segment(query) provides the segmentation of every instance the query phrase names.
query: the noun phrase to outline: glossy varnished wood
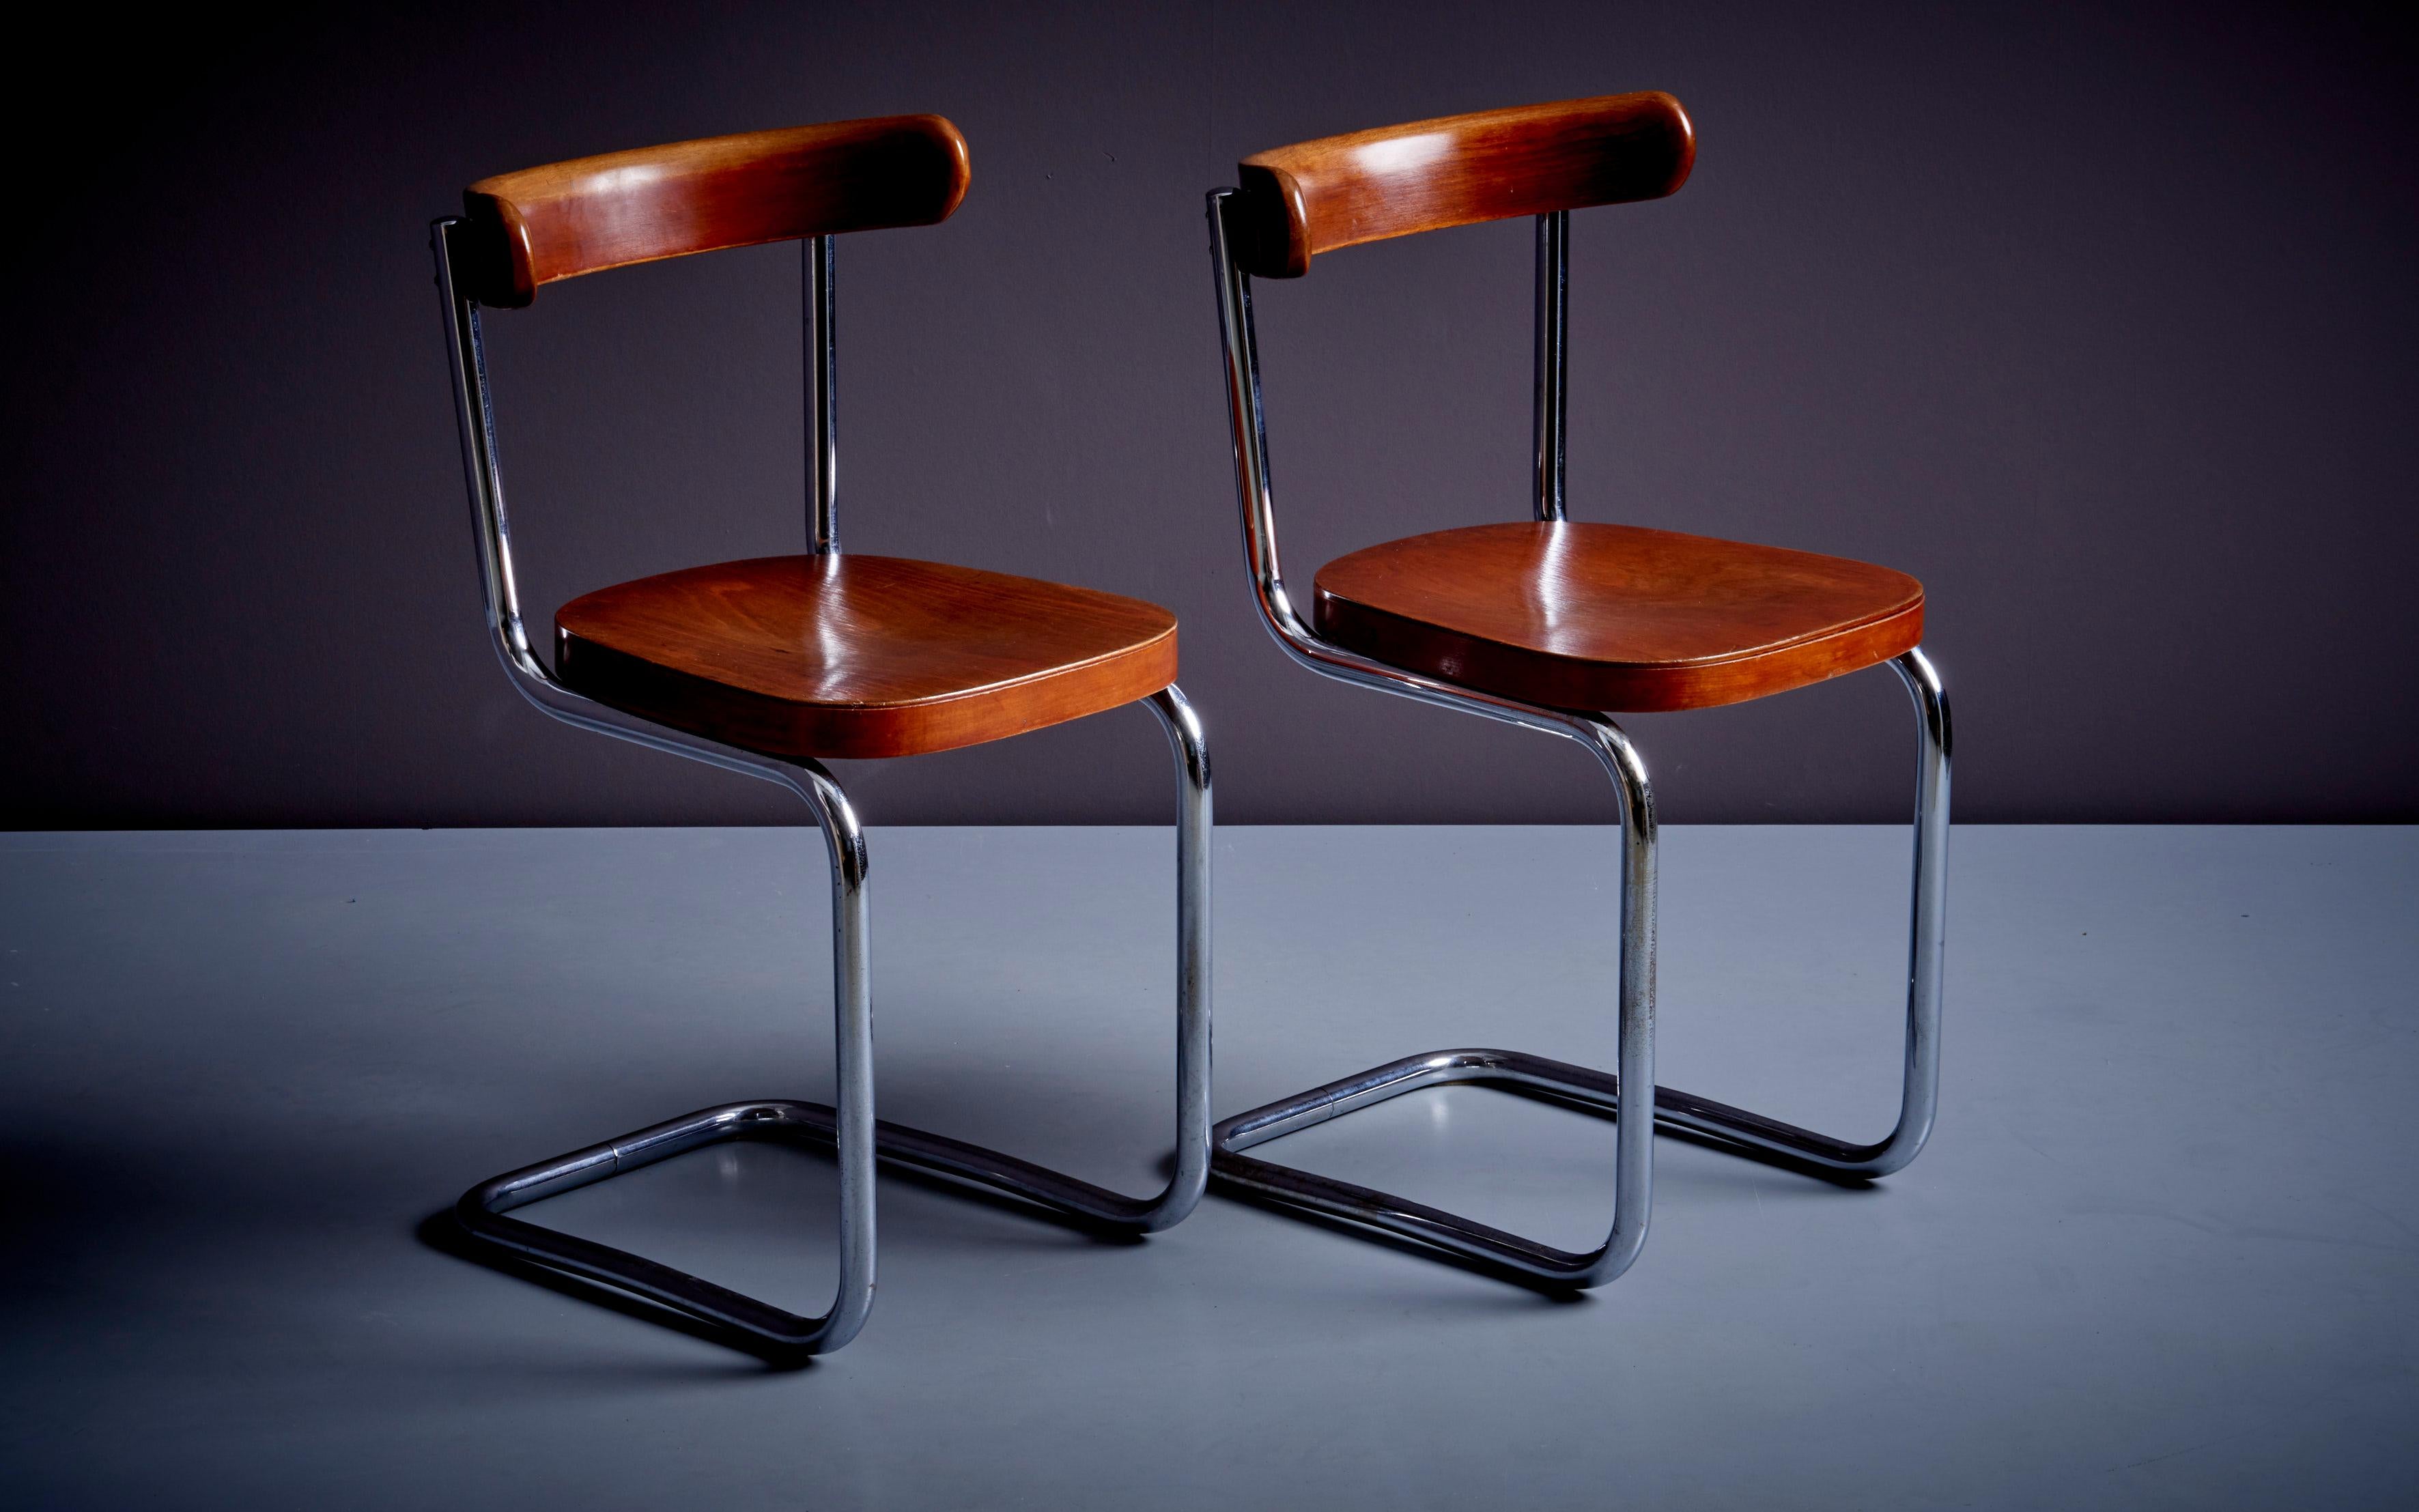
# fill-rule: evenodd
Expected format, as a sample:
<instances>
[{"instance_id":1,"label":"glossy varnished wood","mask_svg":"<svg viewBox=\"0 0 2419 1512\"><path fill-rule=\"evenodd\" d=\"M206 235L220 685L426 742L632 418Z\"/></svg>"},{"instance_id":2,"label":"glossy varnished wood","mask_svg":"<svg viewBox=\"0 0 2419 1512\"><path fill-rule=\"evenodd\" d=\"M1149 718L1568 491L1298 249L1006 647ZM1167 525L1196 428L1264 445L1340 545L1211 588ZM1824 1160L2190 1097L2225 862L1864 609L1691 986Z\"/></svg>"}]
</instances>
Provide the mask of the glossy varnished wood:
<instances>
[{"instance_id":1,"label":"glossy varnished wood","mask_svg":"<svg viewBox=\"0 0 2419 1512\"><path fill-rule=\"evenodd\" d=\"M1484 525L1401 539L1339 558L1317 574L1315 617L1321 636L1382 662L1535 704L1603 712L1669 711L1739 702L1872 666L1918 645L1922 630L1923 591L1917 579L1885 567L1812 553L1612 524L1519 522Z\"/></svg>"},{"instance_id":2,"label":"glossy varnished wood","mask_svg":"<svg viewBox=\"0 0 2419 1512\"><path fill-rule=\"evenodd\" d=\"M568 161L484 178L464 192L470 234L459 276L481 303L504 307L526 306L543 284L585 273L695 253L821 235L935 224L952 214L971 180L967 144L955 126L941 116L925 115L872 118L716 137Z\"/></svg>"},{"instance_id":3,"label":"glossy varnished wood","mask_svg":"<svg viewBox=\"0 0 2419 1512\"><path fill-rule=\"evenodd\" d=\"M1328 137L1255 154L1239 163L1238 254L1246 271L1257 277L1300 277L1315 255L1364 242L1483 221L1658 197L1680 188L1694 162L1694 131L1681 104L1667 93L1642 92L1473 113Z\"/></svg>"},{"instance_id":4,"label":"glossy varnished wood","mask_svg":"<svg viewBox=\"0 0 2419 1512\"><path fill-rule=\"evenodd\" d=\"M930 562L849 554L758 559L694 568L609 587L566 604L557 615L558 674L576 690L647 719L753 751L778 756L862 758L907 755L975 745L1089 715L1154 694L1177 677L1177 621L1159 606L1106 593Z\"/></svg>"}]
</instances>

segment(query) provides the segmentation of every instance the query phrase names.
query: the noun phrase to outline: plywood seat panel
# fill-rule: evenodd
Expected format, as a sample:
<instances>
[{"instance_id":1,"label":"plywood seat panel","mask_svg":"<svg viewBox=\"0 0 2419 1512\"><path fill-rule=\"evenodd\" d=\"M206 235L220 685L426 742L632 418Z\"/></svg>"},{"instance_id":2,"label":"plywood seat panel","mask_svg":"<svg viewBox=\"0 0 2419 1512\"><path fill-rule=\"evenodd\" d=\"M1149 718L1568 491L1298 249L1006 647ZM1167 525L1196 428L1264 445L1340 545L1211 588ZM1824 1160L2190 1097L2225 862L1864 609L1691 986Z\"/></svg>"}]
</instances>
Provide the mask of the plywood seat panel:
<instances>
[{"instance_id":1,"label":"plywood seat panel","mask_svg":"<svg viewBox=\"0 0 2419 1512\"><path fill-rule=\"evenodd\" d=\"M1337 559L1317 573L1314 615L1321 637L1378 660L1502 696L1555 707L1609 712L1648 712L1715 706L1775 693L1885 662L1920 642L1924 593L1917 579L1886 567L1809 552L1622 525L1517 522L1449 530L1386 543Z\"/></svg>"},{"instance_id":2,"label":"plywood seat panel","mask_svg":"<svg viewBox=\"0 0 2419 1512\"><path fill-rule=\"evenodd\" d=\"M1177 621L1159 606L1117 594L956 565L852 553L757 559L697 567L608 587L567 603L556 617L559 676L578 692L648 719L749 750L777 756L857 758L906 755L975 745L1097 713L1156 693L1176 679Z\"/></svg>"}]
</instances>

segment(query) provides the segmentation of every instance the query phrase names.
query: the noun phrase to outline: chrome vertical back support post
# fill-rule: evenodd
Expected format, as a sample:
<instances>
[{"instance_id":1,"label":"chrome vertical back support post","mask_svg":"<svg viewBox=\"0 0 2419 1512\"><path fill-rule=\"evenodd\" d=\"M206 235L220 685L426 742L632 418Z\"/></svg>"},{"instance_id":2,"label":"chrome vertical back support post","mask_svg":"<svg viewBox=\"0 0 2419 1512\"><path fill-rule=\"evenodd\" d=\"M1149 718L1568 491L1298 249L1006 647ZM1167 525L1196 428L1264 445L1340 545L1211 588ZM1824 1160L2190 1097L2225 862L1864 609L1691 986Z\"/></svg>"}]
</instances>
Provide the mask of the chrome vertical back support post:
<instances>
[{"instance_id":1,"label":"chrome vertical back support post","mask_svg":"<svg viewBox=\"0 0 2419 1512\"><path fill-rule=\"evenodd\" d=\"M1209 195L1211 262L1217 289L1233 454L1246 562L1265 627L1289 657L1317 672L1350 684L1576 740L1595 755L1621 798L1623 844L1619 974L1614 985L1617 1076L1503 1049L1459 1049L1406 1057L1223 1120L1214 1133L1213 1173L1244 1192L1408 1237L1542 1281L1586 1288L1619 1276L1638 1256L1651 1213L1652 1129L1656 1120L1835 1176L1872 1178L1903 1168L1921 1149L1935 1115L1950 725L1938 678L1918 649L1893 664L1916 701L1919 729L1915 881L1902 1111L1892 1134L1873 1145L1852 1144L1654 1083L1656 820L1644 763L1617 724L1604 715L1533 706L1375 661L1325 640L1298 614L1285 582L1278 550L1250 280L1234 256L1227 218L1236 192L1223 189ZM1617 1119L1615 1220L1605 1245L1584 1255L1559 1250L1407 1199L1246 1156L1245 1149L1425 1086L1482 1082L1527 1090ZM1562 519L1566 311L1566 214L1538 218L1536 517Z\"/></svg>"},{"instance_id":2,"label":"chrome vertical back support post","mask_svg":"<svg viewBox=\"0 0 2419 1512\"><path fill-rule=\"evenodd\" d=\"M835 237L825 235L802 240L807 458L809 484L808 540L809 552L819 555L839 552L836 518L837 424L835 322Z\"/></svg>"},{"instance_id":3,"label":"chrome vertical back support post","mask_svg":"<svg viewBox=\"0 0 2419 1512\"><path fill-rule=\"evenodd\" d=\"M455 1213L474 1241L558 1270L637 1294L725 1328L761 1349L809 1353L835 1350L855 1336L870 1314L875 1285L875 1158L1006 1193L1087 1226L1140 1234L1178 1224L1196 1207L1209 1178L1211 1108L1210 766L1200 719L1175 685L1143 701L1169 737L1178 775L1177 1171L1157 1196L1133 1198L997 1151L874 1118L866 843L844 791L817 762L776 760L667 729L588 699L562 683L531 646L519 603L478 305L457 284L454 243L463 223L448 217L431 226L438 284L444 307L471 516L489 638L516 690L547 715L572 725L787 787L808 804L825 841L831 865L837 1090L834 1104L775 1099L713 1106L495 1178L463 1194ZM628 1253L506 1216L512 1210L716 1142L745 1138L802 1142L836 1149L840 1177L840 1281L831 1309L805 1319ZM829 238L821 251L809 253L810 414L822 417L810 450L812 545L834 552Z\"/></svg>"},{"instance_id":4,"label":"chrome vertical back support post","mask_svg":"<svg viewBox=\"0 0 2419 1512\"><path fill-rule=\"evenodd\" d=\"M1541 522L1565 519L1564 476L1567 409L1567 264L1569 211L1554 211L1536 216L1533 434L1534 470L1534 517Z\"/></svg>"}]
</instances>

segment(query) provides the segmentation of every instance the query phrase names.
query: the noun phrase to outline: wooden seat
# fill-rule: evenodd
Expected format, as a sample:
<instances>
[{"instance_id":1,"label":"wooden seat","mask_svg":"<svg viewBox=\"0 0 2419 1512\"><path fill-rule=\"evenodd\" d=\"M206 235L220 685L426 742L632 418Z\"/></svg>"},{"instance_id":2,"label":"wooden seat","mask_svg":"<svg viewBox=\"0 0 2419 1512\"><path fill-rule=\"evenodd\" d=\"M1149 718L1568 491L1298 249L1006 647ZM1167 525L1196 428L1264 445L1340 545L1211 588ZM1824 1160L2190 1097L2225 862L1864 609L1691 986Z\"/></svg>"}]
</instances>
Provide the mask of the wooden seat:
<instances>
[{"instance_id":1,"label":"wooden seat","mask_svg":"<svg viewBox=\"0 0 2419 1512\"><path fill-rule=\"evenodd\" d=\"M569 602L556 615L558 675L579 693L647 719L745 749L782 757L871 758L916 754L982 743L1107 710L1165 689L1177 676L1177 622L1164 609L1121 595L954 565L852 553L757 559L687 569L609 587Z\"/></svg>"},{"instance_id":2,"label":"wooden seat","mask_svg":"<svg viewBox=\"0 0 2419 1512\"><path fill-rule=\"evenodd\" d=\"M1887 662L1919 644L1924 594L1916 579L1875 564L1795 550L1612 524L1518 522L1437 532L1373 547L1332 562L1315 577L1317 633L1338 645L1389 664L1505 697L1561 708L1608 712L1680 710L1739 702Z\"/></svg>"}]
</instances>

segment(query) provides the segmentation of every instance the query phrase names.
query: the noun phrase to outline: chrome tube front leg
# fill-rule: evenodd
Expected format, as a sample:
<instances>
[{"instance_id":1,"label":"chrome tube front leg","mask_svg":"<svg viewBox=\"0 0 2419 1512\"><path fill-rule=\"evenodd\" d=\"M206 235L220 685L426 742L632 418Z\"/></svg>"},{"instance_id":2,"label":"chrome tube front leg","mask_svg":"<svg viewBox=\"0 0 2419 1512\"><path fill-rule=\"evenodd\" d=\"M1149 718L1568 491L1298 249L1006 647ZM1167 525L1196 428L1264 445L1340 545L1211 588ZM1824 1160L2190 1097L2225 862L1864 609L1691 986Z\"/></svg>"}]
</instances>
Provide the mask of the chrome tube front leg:
<instances>
[{"instance_id":1,"label":"chrome tube front leg","mask_svg":"<svg viewBox=\"0 0 2419 1512\"><path fill-rule=\"evenodd\" d=\"M873 1126L878 1153L886 1160L1022 1196L1096 1227L1140 1235L1171 1227L1194 1211L1205 1191L1210 1172L1211 1102L1211 835L1213 819L1209 755L1201 723L1179 688L1173 685L1144 701L1170 739L1179 780L1176 1146L1174 1173L1160 1194L1135 1198L1002 1152L886 1121ZM825 1115L813 1104L798 1104L808 1119Z\"/></svg>"},{"instance_id":2,"label":"chrome tube front leg","mask_svg":"<svg viewBox=\"0 0 2419 1512\"><path fill-rule=\"evenodd\" d=\"M1911 696L1918 720L1918 766L1902 1104L1891 1134L1872 1144L1854 1144L1671 1088L1658 1088L1658 1117L1672 1125L1753 1148L1843 1176L1872 1179L1900 1171L1914 1160L1929 1139L1937 1112L1950 791L1951 728L1948 700L1937 672L1918 646L1891 663Z\"/></svg>"},{"instance_id":3,"label":"chrome tube front leg","mask_svg":"<svg viewBox=\"0 0 2419 1512\"><path fill-rule=\"evenodd\" d=\"M1842 1177L1872 1179L1904 1168L1927 1142L1936 1114L1945 921L1951 732L1946 690L1919 648L1899 657L1893 667L1910 692L1918 718L1918 754L1903 1093L1899 1119L1887 1137L1869 1145L1853 1144L1653 1083L1655 824L1643 767L1619 728L1601 717L1528 710L1537 728L1555 727L1595 750L1623 794L1625 836L1618 1075L1502 1049L1456 1049L1406 1057L1226 1119L1214 1131L1215 1172L1222 1180L1265 1197L1385 1229L1538 1279L1581 1287L1611 1279L1628 1267L1643 1242L1651 1202L1651 1128L1657 1122ZM1618 1119L1616 1218L1606 1245L1587 1256L1570 1254L1398 1197L1242 1155L1256 1145L1424 1087L1479 1082L1520 1089Z\"/></svg>"},{"instance_id":4,"label":"chrome tube front leg","mask_svg":"<svg viewBox=\"0 0 2419 1512\"><path fill-rule=\"evenodd\" d=\"M1147 702L1169 738L1178 773L1179 795L1177 841L1178 903L1177 1017L1178 1030L1177 1145L1175 1171L1167 1187L1141 1217L1139 1226L1148 1232L1174 1226L1195 1209L1206 1188L1210 1167L1212 1022L1212 795L1207 741L1197 714L1173 684Z\"/></svg>"},{"instance_id":5,"label":"chrome tube front leg","mask_svg":"<svg viewBox=\"0 0 2419 1512\"><path fill-rule=\"evenodd\" d=\"M870 1314L876 1284L875 1108L869 948L868 856L861 826L842 790L817 765L804 768L810 803L829 845L832 892L836 1089L835 1145L840 1181L840 1277L834 1308L820 1324L819 1349L838 1349L855 1335Z\"/></svg>"},{"instance_id":6,"label":"chrome tube front leg","mask_svg":"<svg viewBox=\"0 0 2419 1512\"><path fill-rule=\"evenodd\" d=\"M884 1122L874 1126L878 1152L884 1160L1010 1193L1092 1227L1131 1234L1156 1232L1176 1226L1195 1209L1206 1188L1210 1171L1211 1080L1210 888L1212 809L1209 755L1200 721L1179 689L1173 685L1145 701L1170 738L1179 776L1176 1144L1174 1174L1159 1194L1136 1198L1001 1152L905 1126ZM810 1119L824 1111L801 1103Z\"/></svg>"},{"instance_id":7,"label":"chrome tube front leg","mask_svg":"<svg viewBox=\"0 0 2419 1512\"><path fill-rule=\"evenodd\" d=\"M1656 1105L1654 1048L1656 980L1657 820L1643 763L1624 733L1608 718L1589 719L1590 746L1621 794L1623 842L1616 1062L1621 1088L1644 1089L1619 1110L1616 1150L1616 1217L1610 1235L1576 1281L1590 1287L1620 1276L1634 1262L1645 1240L1652 1202L1653 1140Z\"/></svg>"},{"instance_id":8,"label":"chrome tube front leg","mask_svg":"<svg viewBox=\"0 0 2419 1512\"><path fill-rule=\"evenodd\" d=\"M1162 724L1173 748L1179 793L1177 836L1178 893L1176 1146L1173 1175L1159 1194L1137 1198L993 1150L887 1122L878 1125L878 1142L883 1158L1022 1196L1099 1227L1137 1234L1160 1231L1179 1224L1194 1210L1206 1189L1210 1172L1211 1107L1211 847L1213 816L1209 753L1200 720L1179 689L1173 685L1143 701Z\"/></svg>"},{"instance_id":9,"label":"chrome tube front leg","mask_svg":"<svg viewBox=\"0 0 2419 1512\"><path fill-rule=\"evenodd\" d=\"M844 794L819 765L806 762L789 769L787 783L808 802L827 842L831 864L837 1090L834 1106L777 1101L727 1104L703 1110L501 1176L471 1189L456 1203L455 1217L473 1239L548 1267L638 1294L735 1332L768 1349L807 1354L837 1350L859 1333L870 1312L875 1287L875 1133L866 886L867 854L861 827ZM833 1305L821 1317L804 1318L632 1254L503 1215L513 1210L715 1143L740 1138L784 1138L836 1145L840 1177L840 1277Z\"/></svg>"},{"instance_id":10,"label":"chrome tube front leg","mask_svg":"<svg viewBox=\"0 0 2419 1512\"><path fill-rule=\"evenodd\" d=\"M1173 685L1144 701L1170 740L1179 783L1177 842L1178 890L1176 1150L1174 1173L1160 1194L1136 1199L1037 1166L1025 1166L1024 1192L1102 1226L1136 1233L1155 1232L1176 1226L1194 1210L1206 1189L1210 1171L1211 1107L1211 877L1213 811L1209 754L1201 721L1179 687ZM884 1152L891 1153L886 1124Z\"/></svg>"},{"instance_id":11,"label":"chrome tube front leg","mask_svg":"<svg viewBox=\"0 0 2419 1512\"><path fill-rule=\"evenodd\" d=\"M1617 724L1597 716L1569 716L1562 731L1588 747L1612 779L1621 801L1622 861L1615 1053L1619 1077L1505 1051L1452 1050L1398 1061L1227 1119L1214 1131L1214 1171L1221 1180L1243 1192L1402 1235L1550 1285L1587 1288L1613 1280L1632 1266L1645 1241L1652 1206L1653 1138L1657 1104L1655 1084L1656 905L1657 828L1652 793L1641 759ZM1246 1156L1242 1149L1421 1088L1457 1082L1484 1082L1536 1089L1617 1116L1615 1215L1606 1242L1591 1252L1572 1253L1379 1191ZM1618 1093L1623 1086L1645 1089L1625 1107Z\"/></svg>"}]
</instances>

